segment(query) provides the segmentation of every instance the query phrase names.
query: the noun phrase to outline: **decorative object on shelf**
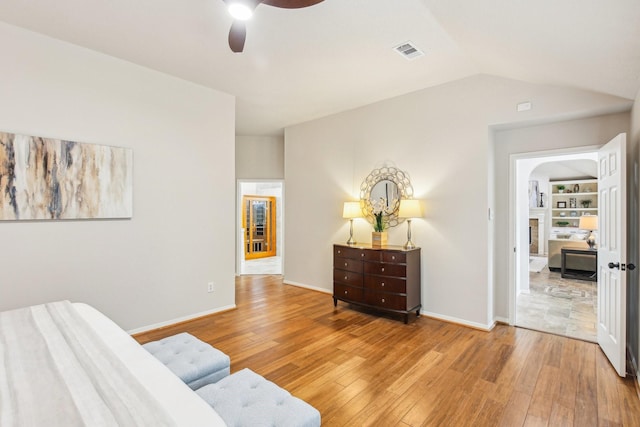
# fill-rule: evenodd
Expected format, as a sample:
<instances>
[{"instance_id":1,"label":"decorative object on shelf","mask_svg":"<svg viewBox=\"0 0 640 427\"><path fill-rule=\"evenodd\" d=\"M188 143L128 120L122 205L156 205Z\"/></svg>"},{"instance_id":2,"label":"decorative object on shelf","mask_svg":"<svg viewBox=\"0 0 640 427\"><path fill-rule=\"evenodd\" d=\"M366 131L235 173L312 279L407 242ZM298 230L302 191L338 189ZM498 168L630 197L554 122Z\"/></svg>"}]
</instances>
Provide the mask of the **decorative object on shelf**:
<instances>
[{"instance_id":1,"label":"decorative object on shelf","mask_svg":"<svg viewBox=\"0 0 640 427\"><path fill-rule=\"evenodd\" d=\"M420 201L416 199L403 199L400 203L399 211L398 216L401 218L406 218L408 226L407 235L407 241L404 246L405 249L412 249L416 247L414 243L411 240L411 219L416 218L422 217L422 211Z\"/></svg>"},{"instance_id":2,"label":"decorative object on shelf","mask_svg":"<svg viewBox=\"0 0 640 427\"><path fill-rule=\"evenodd\" d=\"M558 191L558 193L564 193L565 187L564 185L560 184L556 186L556 187Z\"/></svg>"},{"instance_id":3,"label":"decorative object on shelf","mask_svg":"<svg viewBox=\"0 0 640 427\"><path fill-rule=\"evenodd\" d=\"M574 184L573 188L573 192L575 193L579 193L580 189L580 188L579 184L575 183L577 184Z\"/></svg>"},{"instance_id":4,"label":"decorative object on shelf","mask_svg":"<svg viewBox=\"0 0 640 427\"><path fill-rule=\"evenodd\" d=\"M374 232L376 231L372 232L372 246L375 247L379 247L386 246L387 244L388 238L388 234L386 231L378 232Z\"/></svg>"},{"instance_id":5,"label":"decorative object on shelf","mask_svg":"<svg viewBox=\"0 0 640 427\"><path fill-rule=\"evenodd\" d=\"M572 196L569 200L569 208L576 208L577 206L577 199L573 197Z\"/></svg>"},{"instance_id":6,"label":"decorative object on shelf","mask_svg":"<svg viewBox=\"0 0 640 427\"><path fill-rule=\"evenodd\" d=\"M346 243L349 245L355 245L356 243L353 237L353 219L362 217L362 211L360 206L360 202L354 201L344 202L343 211L343 218L350 219L350 235L349 239Z\"/></svg>"},{"instance_id":7,"label":"decorative object on shelf","mask_svg":"<svg viewBox=\"0 0 640 427\"><path fill-rule=\"evenodd\" d=\"M566 202L567 201L558 201L557 204L557 208L565 208L567 207Z\"/></svg>"},{"instance_id":8,"label":"decorative object on shelf","mask_svg":"<svg viewBox=\"0 0 640 427\"><path fill-rule=\"evenodd\" d=\"M589 235L586 240L587 244L588 244L590 249L594 250L596 245L595 238L592 232L598 229L598 219L597 215L584 215L580 217L578 228L590 231L589 232Z\"/></svg>"},{"instance_id":9,"label":"decorative object on shelf","mask_svg":"<svg viewBox=\"0 0 640 427\"><path fill-rule=\"evenodd\" d=\"M378 169L374 169L365 179L362 183L360 189L360 197L364 216L372 225L376 220L373 210L375 205L379 203L381 198L384 199L384 211L383 216L385 228L394 227L405 219L399 219L397 214L401 198L412 198L413 194L413 189L408 174L394 167L386 166Z\"/></svg>"},{"instance_id":10,"label":"decorative object on shelf","mask_svg":"<svg viewBox=\"0 0 640 427\"><path fill-rule=\"evenodd\" d=\"M586 209L589 208L592 202L592 200L590 199L583 199L585 200L581 200L580 203L582 206L582 207Z\"/></svg>"},{"instance_id":11,"label":"decorative object on shelf","mask_svg":"<svg viewBox=\"0 0 640 427\"><path fill-rule=\"evenodd\" d=\"M544 207L544 194L542 191L540 194L540 200L539 207Z\"/></svg>"},{"instance_id":12,"label":"decorative object on shelf","mask_svg":"<svg viewBox=\"0 0 640 427\"><path fill-rule=\"evenodd\" d=\"M561 217L565 217L566 215L566 213L564 212L560 212L559 216Z\"/></svg>"},{"instance_id":13,"label":"decorative object on shelf","mask_svg":"<svg viewBox=\"0 0 640 427\"><path fill-rule=\"evenodd\" d=\"M576 217L578 216L577 211L571 211L570 214L571 217Z\"/></svg>"},{"instance_id":14,"label":"decorative object on shelf","mask_svg":"<svg viewBox=\"0 0 640 427\"><path fill-rule=\"evenodd\" d=\"M569 225L570 223L567 221L558 221L557 224L559 227L565 227Z\"/></svg>"}]
</instances>

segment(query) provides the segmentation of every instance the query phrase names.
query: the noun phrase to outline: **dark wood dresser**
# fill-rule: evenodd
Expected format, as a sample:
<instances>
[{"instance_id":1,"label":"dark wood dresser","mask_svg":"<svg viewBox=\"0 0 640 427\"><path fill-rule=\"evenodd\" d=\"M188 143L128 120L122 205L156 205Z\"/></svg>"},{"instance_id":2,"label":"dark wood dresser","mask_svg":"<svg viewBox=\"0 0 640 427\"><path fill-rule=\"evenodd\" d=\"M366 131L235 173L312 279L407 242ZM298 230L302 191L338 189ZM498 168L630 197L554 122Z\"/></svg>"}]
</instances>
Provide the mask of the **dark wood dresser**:
<instances>
[{"instance_id":1,"label":"dark wood dresser","mask_svg":"<svg viewBox=\"0 0 640 427\"><path fill-rule=\"evenodd\" d=\"M408 323L408 314L415 310L418 316L421 308L421 265L420 248L406 250L399 246L384 246L379 248L368 245L349 246L334 244L333 297L335 307L338 300L349 303L391 312L404 314L404 322Z\"/></svg>"}]
</instances>

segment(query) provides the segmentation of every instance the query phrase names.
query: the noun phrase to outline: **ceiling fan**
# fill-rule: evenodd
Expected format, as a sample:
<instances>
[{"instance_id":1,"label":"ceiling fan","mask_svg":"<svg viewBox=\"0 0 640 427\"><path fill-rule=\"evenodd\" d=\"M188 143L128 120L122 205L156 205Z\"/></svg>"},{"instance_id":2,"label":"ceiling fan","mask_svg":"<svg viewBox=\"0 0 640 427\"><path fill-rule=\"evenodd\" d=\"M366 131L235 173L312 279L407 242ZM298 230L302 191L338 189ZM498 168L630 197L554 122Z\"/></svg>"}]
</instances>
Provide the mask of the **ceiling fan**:
<instances>
[{"instance_id":1,"label":"ceiling fan","mask_svg":"<svg viewBox=\"0 0 640 427\"><path fill-rule=\"evenodd\" d=\"M275 7L287 9L293 9L310 7L325 0L223 0L226 4L231 15L235 18L230 29L228 41L232 51L239 54L243 51L246 38L246 28L245 21L251 17L255 9L258 5L263 4Z\"/></svg>"}]
</instances>

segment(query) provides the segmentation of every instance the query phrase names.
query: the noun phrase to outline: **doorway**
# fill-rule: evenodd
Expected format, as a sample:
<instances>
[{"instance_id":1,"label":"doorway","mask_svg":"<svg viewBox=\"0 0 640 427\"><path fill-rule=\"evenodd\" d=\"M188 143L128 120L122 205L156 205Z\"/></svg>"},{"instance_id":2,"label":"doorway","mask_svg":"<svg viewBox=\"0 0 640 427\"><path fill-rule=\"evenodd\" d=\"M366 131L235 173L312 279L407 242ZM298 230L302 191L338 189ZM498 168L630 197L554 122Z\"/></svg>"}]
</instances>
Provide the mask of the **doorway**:
<instances>
[{"instance_id":1,"label":"doorway","mask_svg":"<svg viewBox=\"0 0 640 427\"><path fill-rule=\"evenodd\" d=\"M561 247L571 247L588 250L586 238L590 230L579 229L581 215L597 215L597 202L584 209L579 203L597 198L597 152L592 147L581 150L555 151L551 153L530 153L515 160L515 213L516 235L515 241L516 267L512 321L514 325L593 342L597 342L597 282L590 278L591 274L575 279L561 273ZM576 269L597 270L594 259L582 260L588 266L576 265ZM566 184L568 194L558 195L558 186L561 182Z\"/></svg>"},{"instance_id":2,"label":"doorway","mask_svg":"<svg viewBox=\"0 0 640 427\"><path fill-rule=\"evenodd\" d=\"M239 275L260 274L279 275L283 274L283 203L283 181L250 181L238 180L238 215L237 219L239 231L237 235L237 271Z\"/></svg>"}]
</instances>

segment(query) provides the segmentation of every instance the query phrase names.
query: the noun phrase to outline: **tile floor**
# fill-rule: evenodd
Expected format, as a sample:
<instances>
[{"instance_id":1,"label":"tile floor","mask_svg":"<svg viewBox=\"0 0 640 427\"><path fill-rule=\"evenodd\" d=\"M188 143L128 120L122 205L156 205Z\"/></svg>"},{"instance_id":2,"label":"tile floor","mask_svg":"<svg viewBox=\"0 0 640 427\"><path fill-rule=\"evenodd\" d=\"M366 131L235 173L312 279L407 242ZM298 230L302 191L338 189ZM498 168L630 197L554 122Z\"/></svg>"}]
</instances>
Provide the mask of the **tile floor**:
<instances>
[{"instance_id":1,"label":"tile floor","mask_svg":"<svg viewBox=\"0 0 640 427\"><path fill-rule=\"evenodd\" d=\"M267 274L282 275L282 262L280 256L273 256L275 257L261 258L244 261L243 274Z\"/></svg>"},{"instance_id":2,"label":"tile floor","mask_svg":"<svg viewBox=\"0 0 640 427\"><path fill-rule=\"evenodd\" d=\"M516 325L523 327L580 339L593 342L597 340L596 324L597 320L597 283L583 280L562 279L559 272L551 272L546 266L538 273L530 272L530 294L520 294L517 299Z\"/></svg>"}]
</instances>

